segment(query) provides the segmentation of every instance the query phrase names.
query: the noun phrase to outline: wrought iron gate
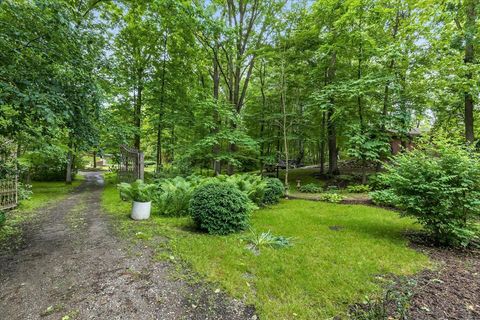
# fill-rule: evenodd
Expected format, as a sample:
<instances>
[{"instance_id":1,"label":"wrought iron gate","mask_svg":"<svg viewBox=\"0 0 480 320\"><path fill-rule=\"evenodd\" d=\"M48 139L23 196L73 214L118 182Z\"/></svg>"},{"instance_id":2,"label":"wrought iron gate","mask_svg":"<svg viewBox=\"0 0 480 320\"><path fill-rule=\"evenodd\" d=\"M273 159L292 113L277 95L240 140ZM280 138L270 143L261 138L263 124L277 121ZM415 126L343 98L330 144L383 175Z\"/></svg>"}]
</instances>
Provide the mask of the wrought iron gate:
<instances>
[{"instance_id":1,"label":"wrought iron gate","mask_svg":"<svg viewBox=\"0 0 480 320\"><path fill-rule=\"evenodd\" d=\"M16 154L13 142L2 138L0 138L0 211L16 208L18 201L18 177L16 159Z\"/></svg>"},{"instance_id":2,"label":"wrought iron gate","mask_svg":"<svg viewBox=\"0 0 480 320\"><path fill-rule=\"evenodd\" d=\"M119 180L123 182L132 182L138 179L144 180L144 154L139 150L122 145L120 148L120 157L118 175Z\"/></svg>"}]
</instances>

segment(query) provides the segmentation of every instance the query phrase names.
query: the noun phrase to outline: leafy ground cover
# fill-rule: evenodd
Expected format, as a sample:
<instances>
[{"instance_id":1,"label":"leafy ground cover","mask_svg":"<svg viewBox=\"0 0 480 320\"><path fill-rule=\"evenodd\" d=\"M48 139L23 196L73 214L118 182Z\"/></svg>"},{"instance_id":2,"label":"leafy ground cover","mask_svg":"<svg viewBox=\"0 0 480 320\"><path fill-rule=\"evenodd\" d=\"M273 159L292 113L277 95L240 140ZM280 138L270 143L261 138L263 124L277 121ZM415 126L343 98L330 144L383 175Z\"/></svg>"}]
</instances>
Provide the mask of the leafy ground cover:
<instances>
[{"instance_id":1,"label":"leafy ground cover","mask_svg":"<svg viewBox=\"0 0 480 320\"><path fill-rule=\"evenodd\" d=\"M311 184L321 189L325 189L326 184L328 180L318 178L319 172L319 168L297 168L289 170L290 190L289 195L293 198L320 201L324 193L324 191L316 193L309 193L301 192L297 186L297 180L300 180L301 186L303 186ZM363 203L368 202L370 198L368 192L353 193L344 188L340 189L334 189L336 193L340 194L344 200L355 203ZM285 170L281 170L279 174L279 179L283 182ZM359 174L356 172L349 171L349 174Z\"/></svg>"},{"instance_id":2,"label":"leafy ground cover","mask_svg":"<svg viewBox=\"0 0 480 320\"><path fill-rule=\"evenodd\" d=\"M395 213L378 208L363 206L340 205L299 200L282 201L279 205L259 210L252 216L252 231L256 233L271 231L275 235L290 238L293 245L278 249L263 247L257 251L250 249L245 239L251 231L229 236L211 236L196 231L190 218L170 218L153 215L149 221L133 222L129 218L130 203L120 201L119 194L112 182L108 182L102 198L102 203L105 210L115 217L120 233L151 246L156 250L158 258L170 260L179 265L186 264L202 278L221 286L225 291L255 306L260 316L267 319L323 319L339 315L346 316L349 305L380 294L382 286L382 274L410 275L430 266L429 258L408 247L404 234L406 230L418 228L410 219L399 219Z\"/></svg>"},{"instance_id":3,"label":"leafy ground cover","mask_svg":"<svg viewBox=\"0 0 480 320\"><path fill-rule=\"evenodd\" d=\"M22 229L21 225L25 222L35 217L35 215L41 207L45 206L52 202L60 200L64 197L74 188L80 184L82 179L80 178L74 181L71 185L67 185L63 182L32 182L32 188L33 194L30 199L22 201L17 209L11 211L6 214L6 220L4 225L0 229L0 252L9 250L15 248L21 240Z\"/></svg>"}]
</instances>

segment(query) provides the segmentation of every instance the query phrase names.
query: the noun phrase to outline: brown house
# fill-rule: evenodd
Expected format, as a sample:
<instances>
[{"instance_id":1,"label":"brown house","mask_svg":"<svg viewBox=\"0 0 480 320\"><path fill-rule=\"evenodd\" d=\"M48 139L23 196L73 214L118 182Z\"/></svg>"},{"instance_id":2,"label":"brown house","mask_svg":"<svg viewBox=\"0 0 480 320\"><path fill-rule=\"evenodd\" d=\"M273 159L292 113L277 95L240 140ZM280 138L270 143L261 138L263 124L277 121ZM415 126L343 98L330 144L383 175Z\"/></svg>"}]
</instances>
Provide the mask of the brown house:
<instances>
[{"instance_id":1,"label":"brown house","mask_svg":"<svg viewBox=\"0 0 480 320\"><path fill-rule=\"evenodd\" d=\"M422 134L419 128L414 128L408 132L406 136L400 135L397 131L393 130L389 130L390 136L390 141L391 151L392 155L396 155L403 149L410 150L414 148L415 144L414 139Z\"/></svg>"}]
</instances>

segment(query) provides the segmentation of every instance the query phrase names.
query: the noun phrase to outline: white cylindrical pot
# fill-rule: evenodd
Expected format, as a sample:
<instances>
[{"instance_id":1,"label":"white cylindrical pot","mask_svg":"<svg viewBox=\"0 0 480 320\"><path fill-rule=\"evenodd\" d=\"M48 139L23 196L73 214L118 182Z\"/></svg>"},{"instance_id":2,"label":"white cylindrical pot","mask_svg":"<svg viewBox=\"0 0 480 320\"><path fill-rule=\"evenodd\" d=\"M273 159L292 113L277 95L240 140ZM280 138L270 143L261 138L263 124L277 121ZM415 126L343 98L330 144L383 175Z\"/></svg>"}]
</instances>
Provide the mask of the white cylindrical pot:
<instances>
[{"instance_id":1,"label":"white cylindrical pot","mask_svg":"<svg viewBox=\"0 0 480 320\"><path fill-rule=\"evenodd\" d=\"M150 217L151 205L151 201L149 202L139 202L133 201L132 211L131 214L131 218L135 220L144 220L149 218Z\"/></svg>"}]
</instances>

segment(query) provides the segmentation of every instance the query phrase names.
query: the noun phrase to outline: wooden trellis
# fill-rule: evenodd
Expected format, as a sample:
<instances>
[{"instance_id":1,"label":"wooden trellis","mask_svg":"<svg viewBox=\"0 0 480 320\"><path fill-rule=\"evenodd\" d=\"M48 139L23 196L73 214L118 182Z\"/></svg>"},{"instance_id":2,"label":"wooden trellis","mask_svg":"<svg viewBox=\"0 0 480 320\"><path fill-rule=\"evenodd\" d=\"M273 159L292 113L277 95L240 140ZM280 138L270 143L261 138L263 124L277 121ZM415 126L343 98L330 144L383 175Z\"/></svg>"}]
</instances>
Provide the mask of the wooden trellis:
<instances>
[{"instance_id":1,"label":"wooden trellis","mask_svg":"<svg viewBox=\"0 0 480 320\"><path fill-rule=\"evenodd\" d=\"M0 139L2 146L0 149L0 165L13 167L13 173L12 170L1 170L5 172L0 172L0 211L11 209L15 208L18 204L18 175L16 171L16 154L12 142L8 141L9 140Z\"/></svg>"},{"instance_id":2,"label":"wooden trellis","mask_svg":"<svg viewBox=\"0 0 480 320\"><path fill-rule=\"evenodd\" d=\"M138 179L144 180L144 154L139 150L122 145L120 148L120 158L118 172L118 177L120 181L125 182L132 182Z\"/></svg>"}]
</instances>

